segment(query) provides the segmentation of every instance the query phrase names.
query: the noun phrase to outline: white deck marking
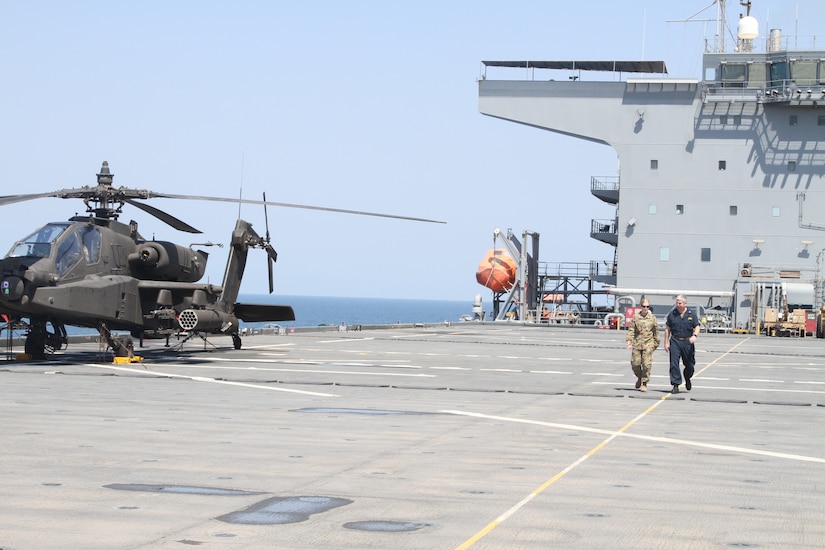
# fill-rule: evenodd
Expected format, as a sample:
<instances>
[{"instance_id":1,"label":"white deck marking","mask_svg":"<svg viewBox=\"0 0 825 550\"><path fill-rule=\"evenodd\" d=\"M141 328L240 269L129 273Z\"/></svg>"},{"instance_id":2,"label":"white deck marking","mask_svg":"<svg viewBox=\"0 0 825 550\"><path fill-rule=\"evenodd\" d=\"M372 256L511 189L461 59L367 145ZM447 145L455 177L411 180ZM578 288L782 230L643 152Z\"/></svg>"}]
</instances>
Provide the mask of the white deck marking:
<instances>
[{"instance_id":1,"label":"white deck marking","mask_svg":"<svg viewBox=\"0 0 825 550\"><path fill-rule=\"evenodd\" d=\"M189 376L142 369L138 369L109 365L87 364L84 366L144 374L151 374L159 376L174 378L181 378L201 382L207 382L219 384L277 391L283 392L325 397L338 397L338 395L334 394L307 391L256 384L227 381L204 377Z\"/></svg>"},{"instance_id":2,"label":"white deck marking","mask_svg":"<svg viewBox=\"0 0 825 550\"><path fill-rule=\"evenodd\" d=\"M290 372L324 374L341 374L375 376L414 377L422 377L433 378L437 375L419 373L372 372L368 371L346 371L326 369L308 369L265 367L245 367L218 365L207 365L199 364L195 365L187 364L169 364L168 367L182 369L206 369L229 370L244 370L260 372ZM385 368L410 368L419 369L422 367L410 366L388 366L384 365ZM341 364L341 366L360 366L369 367L375 365L359 364ZM326 362L308 362L303 364L313 365L322 364L331 364ZM135 369L135 372L148 372L142 371Z\"/></svg>"},{"instance_id":3,"label":"white deck marking","mask_svg":"<svg viewBox=\"0 0 825 550\"><path fill-rule=\"evenodd\" d=\"M586 432L607 435L613 437L617 436L663 443L669 443L687 446L735 452L754 455L808 462L812 462L825 464L825 458L776 452L751 448L717 444L681 439L628 433L623 431L608 430L583 426L548 422L528 419L507 417L464 411L442 410L441 413L478 418L541 426L571 431Z\"/></svg>"}]
</instances>

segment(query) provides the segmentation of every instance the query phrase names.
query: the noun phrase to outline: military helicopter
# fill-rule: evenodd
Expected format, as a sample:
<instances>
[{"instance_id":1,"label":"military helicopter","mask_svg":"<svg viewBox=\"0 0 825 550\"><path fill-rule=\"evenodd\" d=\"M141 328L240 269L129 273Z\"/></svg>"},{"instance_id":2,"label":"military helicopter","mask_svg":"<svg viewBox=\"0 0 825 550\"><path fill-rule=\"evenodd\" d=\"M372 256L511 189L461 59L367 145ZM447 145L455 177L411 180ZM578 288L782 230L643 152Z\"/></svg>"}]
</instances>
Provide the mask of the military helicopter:
<instances>
[{"instance_id":1,"label":"military helicopter","mask_svg":"<svg viewBox=\"0 0 825 550\"><path fill-rule=\"evenodd\" d=\"M235 350L242 348L238 322L289 321L295 319L292 306L238 303L237 299L250 247L263 249L268 256L269 292L273 292L273 267L278 255L270 243L268 218L265 236L260 236L248 222L239 218L232 234L224 279L221 286L199 282L205 272L209 253L166 241L146 240L139 234L136 222L120 223L118 218L126 204L143 210L179 231L197 234L201 231L171 215L138 200L165 198L259 204L266 205L319 210L436 223L444 223L422 218L273 202L258 200L171 194L112 186L114 176L105 160L97 177L97 185L43 193L0 196L0 206L46 197L82 199L88 214L75 216L66 221L48 223L17 242L0 262L0 312L8 322L8 326L27 326L25 353L39 360L68 345L66 325L97 329L117 356L134 356L132 338L166 338L167 346L171 335L220 334L231 336ZM115 330L130 332L126 337L113 334Z\"/></svg>"}]
</instances>

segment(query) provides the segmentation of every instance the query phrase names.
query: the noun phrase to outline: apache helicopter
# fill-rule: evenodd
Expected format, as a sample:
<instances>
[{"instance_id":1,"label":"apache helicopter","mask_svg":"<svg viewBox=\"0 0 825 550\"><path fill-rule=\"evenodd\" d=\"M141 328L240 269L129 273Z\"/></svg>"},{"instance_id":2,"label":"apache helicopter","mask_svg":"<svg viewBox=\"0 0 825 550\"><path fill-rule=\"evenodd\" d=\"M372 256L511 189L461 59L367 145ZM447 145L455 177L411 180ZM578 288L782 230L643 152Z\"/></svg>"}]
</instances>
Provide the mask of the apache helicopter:
<instances>
[{"instance_id":1,"label":"apache helicopter","mask_svg":"<svg viewBox=\"0 0 825 550\"><path fill-rule=\"evenodd\" d=\"M235 349L240 349L239 322L288 321L296 319L290 305L249 304L236 303L250 247L263 249L268 256L269 292L273 292L273 266L278 254L271 245L267 219L266 237L261 237L246 220L238 219L233 234L222 286L199 282L205 272L208 253L165 241L146 240L139 234L136 221L125 224L117 221L125 204L139 208L180 231L195 233L201 232L177 218L136 199L166 198L258 204L267 205L320 210L437 223L444 223L429 219L282 203L254 200L161 193L112 186L114 176L104 160L95 185L44 193L0 196L0 206L47 197L83 199L88 215L74 216L67 221L49 223L14 244L7 256L0 261L0 313L8 323L7 327L28 326L24 352L38 360L68 345L66 325L97 329L117 356L133 356L132 338L164 338L185 333L188 340L193 334L222 334L231 336ZM112 330L130 331L128 336L116 336Z\"/></svg>"}]
</instances>

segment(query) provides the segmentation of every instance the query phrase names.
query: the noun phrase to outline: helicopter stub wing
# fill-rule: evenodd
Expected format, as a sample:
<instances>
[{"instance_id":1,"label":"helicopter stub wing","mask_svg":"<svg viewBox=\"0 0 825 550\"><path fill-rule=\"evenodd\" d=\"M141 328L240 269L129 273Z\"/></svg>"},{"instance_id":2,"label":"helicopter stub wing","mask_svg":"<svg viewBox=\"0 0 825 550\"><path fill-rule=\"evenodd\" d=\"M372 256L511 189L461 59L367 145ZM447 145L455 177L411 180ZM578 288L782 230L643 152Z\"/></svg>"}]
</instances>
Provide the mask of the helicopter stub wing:
<instances>
[{"instance_id":1,"label":"helicopter stub wing","mask_svg":"<svg viewBox=\"0 0 825 550\"><path fill-rule=\"evenodd\" d=\"M138 288L141 290L155 290L168 289L177 292L187 292L191 293L195 290L202 290L209 295L219 295L223 290L222 286L209 283L197 283L170 281L148 280L138 280Z\"/></svg>"}]
</instances>

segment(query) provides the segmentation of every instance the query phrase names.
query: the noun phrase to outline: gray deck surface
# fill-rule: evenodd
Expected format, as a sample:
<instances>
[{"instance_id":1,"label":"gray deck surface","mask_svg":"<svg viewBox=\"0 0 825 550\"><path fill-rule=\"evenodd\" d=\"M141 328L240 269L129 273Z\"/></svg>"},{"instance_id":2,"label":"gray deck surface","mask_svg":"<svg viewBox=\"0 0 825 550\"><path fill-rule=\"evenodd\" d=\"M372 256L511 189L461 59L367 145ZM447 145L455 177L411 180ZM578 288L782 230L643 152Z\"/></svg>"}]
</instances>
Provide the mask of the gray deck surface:
<instances>
[{"instance_id":1,"label":"gray deck surface","mask_svg":"<svg viewBox=\"0 0 825 550\"><path fill-rule=\"evenodd\" d=\"M467 323L444 326L246 337L243 350L232 350L228 338L215 338L216 349L192 340L176 355L155 341L141 351L145 364L115 365L102 361L96 344L74 345L48 362L0 363L0 457L0 549L9 550L40 548L269 548L290 549L803 548L825 548L825 340L703 334L697 344L697 373L692 391L670 396L666 352L658 350L649 393L636 391L622 332L582 328Z\"/></svg>"}]
</instances>

